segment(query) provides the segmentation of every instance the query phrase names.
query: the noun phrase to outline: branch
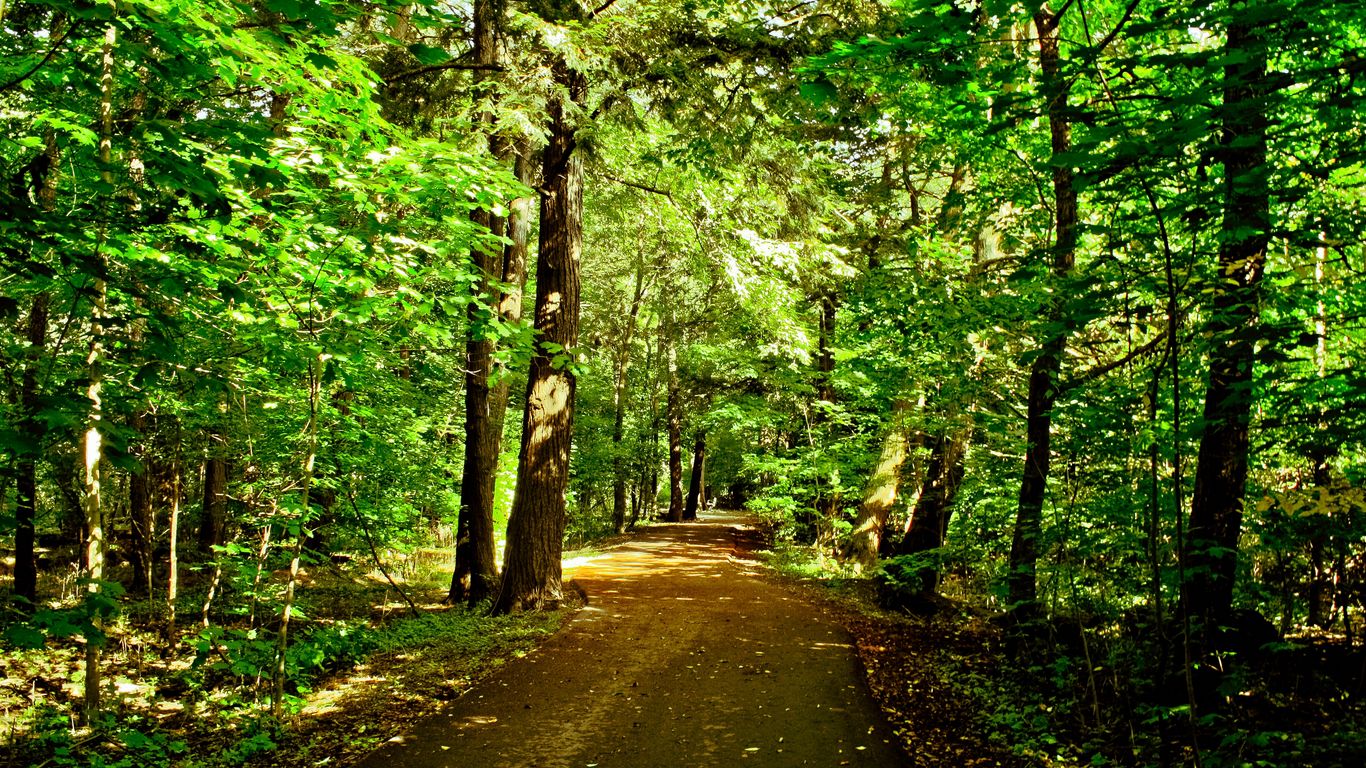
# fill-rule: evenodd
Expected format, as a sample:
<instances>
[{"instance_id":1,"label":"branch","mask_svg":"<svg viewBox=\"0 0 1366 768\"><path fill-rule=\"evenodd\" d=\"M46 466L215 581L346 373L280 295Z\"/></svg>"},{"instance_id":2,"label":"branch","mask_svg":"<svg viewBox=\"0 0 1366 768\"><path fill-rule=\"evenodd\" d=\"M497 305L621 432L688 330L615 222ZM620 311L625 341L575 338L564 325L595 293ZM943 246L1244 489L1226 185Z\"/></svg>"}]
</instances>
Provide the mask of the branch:
<instances>
[{"instance_id":1,"label":"branch","mask_svg":"<svg viewBox=\"0 0 1366 768\"><path fill-rule=\"evenodd\" d=\"M1140 0L1131 0L1115 27L1095 47L1097 55L1101 54L1120 33L1131 19L1139 4Z\"/></svg>"},{"instance_id":2,"label":"branch","mask_svg":"<svg viewBox=\"0 0 1366 768\"><path fill-rule=\"evenodd\" d=\"M1122 358L1089 369L1068 380L1061 383L1058 388L1059 394L1069 391L1083 384L1096 379L1131 362L1137 358L1155 351L1162 343L1167 341L1168 336L1163 334L1132 350Z\"/></svg>"},{"instance_id":3,"label":"branch","mask_svg":"<svg viewBox=\"0 0 1366 768\"><path fill-rule=\"evenodd\" d=\"M610 181L632 188L646 192L662 196L672 201L673 199L670 191L666 190L662 190L651 186L622 179L606 173L602 173L601 176Z\"/></svg>"},{"instance_id":4,"label":"branch","mask_svg":"<svg viewBox=\"0 0 1366 768\"><path fill-rule=\"evenodd\" d=\"M53 43L47 53L40 61L24 74L0 87L1 94L17 86L31 77L39 71L51 61L62 46L80 24L73 22L63 35Z\"/></svg>"},{"instance_id":5,"label":"branch","mask_svg":"<svg viewBox=\"0 0 1366 768\"><path fill-rule=\"evenodd\" d=\"M615 4L617 0L606 0L593 11L589 13L587 18L591 21L609 9Z\"/></svg>"},{"instance_id":6,"label":"branch","mask_svg":"<svg viewBox=\"0 0 1366 768\"><path fill-rule=\"evenodd\" d=\"M1049 14L1048 22L1050 29L1057 29L1060 23L1061 19L1067 12L1070 8L1075 0L1066 0L1057 12Z\"/></svg>"},{"instance_id":7,"label":"branch","mask_svg":"<svg viewBox=\"0 0 1366 768\"><path fill-rule=\"evenodd\" d=\"M429 73L446 70L460 70L493 71L501 72L505 71L505 67L495 64L481 64L461 62L448 62L446 63L426 66L394 75L384 81L386 85L391 85Z\"/></svg>"},{"instance_id":8,"label":"branch","mask_svg":"<svg viewBox=\"0 0 1366 768\"><path fill-rule=\"evenodd\" d=\"M384 565L378 553L376 545L370 529L359 510L355 500L354 489L348 485L346 495L347 500L357 522L361 528L375 564L390 585L394 588L407 604L414 619L421 615L421 611L403 589L394 579ZM336 462L340 471L340 462Z\"/></svg>"}]
</instances>

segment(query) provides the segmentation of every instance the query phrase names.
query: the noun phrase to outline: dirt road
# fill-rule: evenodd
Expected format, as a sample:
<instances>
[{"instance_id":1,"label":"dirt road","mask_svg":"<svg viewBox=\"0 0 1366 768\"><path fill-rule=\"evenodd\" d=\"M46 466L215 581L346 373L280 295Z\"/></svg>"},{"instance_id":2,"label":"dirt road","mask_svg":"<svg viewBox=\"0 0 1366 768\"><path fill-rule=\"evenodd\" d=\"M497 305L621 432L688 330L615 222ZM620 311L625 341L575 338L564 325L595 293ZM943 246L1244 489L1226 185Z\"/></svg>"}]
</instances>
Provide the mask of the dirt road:
<instances>
[{"instance_id":1,"label":"dirt road","mask_svg":"<svg viewBox=\"0 0 1366 768\"><path fill-rule=\"evenodd\" d=\"M361 764L367 768L593 768L698 768L714 766L899 766L907 763L867 690L848 635L811 604L769 579L737 549L736 531L745 521L735 513L717 512L694 523L654 526L601 556L566 564L566 573L584 588L590 601L559 635L525 658L512 662L437 715L390 741Z\"/></svg>"}]
</instances>

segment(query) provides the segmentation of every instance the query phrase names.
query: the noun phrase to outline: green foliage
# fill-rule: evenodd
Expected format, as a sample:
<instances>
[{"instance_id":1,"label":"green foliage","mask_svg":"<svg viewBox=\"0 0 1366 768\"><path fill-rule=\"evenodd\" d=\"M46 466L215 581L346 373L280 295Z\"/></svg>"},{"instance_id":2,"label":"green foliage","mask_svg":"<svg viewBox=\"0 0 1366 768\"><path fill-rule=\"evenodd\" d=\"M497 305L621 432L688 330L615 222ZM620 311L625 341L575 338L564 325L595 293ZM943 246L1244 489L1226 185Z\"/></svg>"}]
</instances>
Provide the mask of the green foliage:
<instances>
[{"instance_id":1,"label":"green foliage","mask_svg":"<svg viewBox=\"0 0 1366 768\"><path fill-rule=\"evenodd\" d=\"M190 552L181 606L210 620L194 641L199 690L232 689L238 707L273 670L285 570L297 545L311 570L369 550L394 560L450 543L462 455L464 339L489 337L516 400L535 333L495 318L469 254L505 245L470 219L527 193L488 145L540 143L558 65L591 81L577 138L587 169L582 345L545 350L579 377L567 537L582 542L614 531L617 489L647 518L665 493L671 401L686 455L695 434L707 434L709 496L747 507L779 542L812 543L777 555L811 577L841 572L831 557L855 530L884 434L904 426L910 446L885 531L893 542L927 491L935 441L962 439L944 547L885 560L874 576L888 594L918 598L933 567L956 595L999 610L1019 501L1028 375L1052 338L1065 341L1050 405L1052 464L1037 551L1039 597L1053 615L1085 616L1118 637L1135 611L1171 611L1190 572L1180 559L1202 443L1219 413L1201 410L1211 366L1227 339L1212 331L1234 303L1255 320L1231 334L1254 342L1251 445L1237 599L1290 629L1359 635L1366 526L1366 391L1360 246L1366 226L1361 7L1327 0L1195 3L1055 3L1062 47L1056 79L1039 69L1035 6L919 0L785 9L750 3L639 3L594 14L575 2L512 4L496 71L467 72L467 7L147 0L91 5L29 0L4 5L0 65L0 529L17 528L17 484L32 462L39 533L74 537L79 527L78 437L95 413L87 389L98 367L109 539L130 554L135 479L152 485L153 542L141 542L160 568L170 507L182 511L182 534L213 521L202 463L227 465L224 536L211 551ZM1026 669L1033 687L1001 689L993 725L1022 755L1063 762L1146 761L1184 713L1149 700L1138 704L1137 745L1094 744L1057 724L1091 714L1069 688L1093 684L1094 666L1063 654ZM481 654L504 625L453 612L374 627L301 618L284 661L292 695L371 652L417 647ZM101 642L126 599L112 581L95 591L50 589L4 628L16 650ZM1272 245L1258 290L1233 297L1215 256L1252 230L1223 223L1230 193L1247 183L1268 188ZM1239 180L1228 173L1227 92L1264 48L1269 69L1254 87L1272 147L1266 164ZM1307 759L1315 738L1220 720L1202 764ZM1080 193L1076 263L1066 276L1051 271L1057 209L1049 182L1066 175ZM1100 662L1141 701L1163 673L1150 647L1115 643ZM516 426L506 432L496 493L500 527L514 492ZM1055 83L1067 83L1067 149L1047 128ZM149 735L123 739L128 753L160 765L173 744ZM292 606L305 618L337 596L309 583ZM1258 31L1247 50L1224 45L1237 14ZM230 764L276 743L260 731L223 757ZM1235 657L1230 681L1256 683Z\"/></svg>"},{"instance_id":2,"label":"green foliage","mask_svg":"<svg viewBox=\"0 0 1366 768\"><path fill-rule=\"evenodd\" d=\"M88 589L94 582L88 578L77 581L81 599L70 608L40 609L27 616L19 617L4 628L4 640L16 649L31 650L43 648L49 639L61 639L80 637L85 642L100 646L107 642L107 636L101 627L103 623L117 616L121 608L119 599L125 593L122 585L116 582L98 581L99 589Z\"/></svg>"},{"instance_id":3,"label":"green foliage","mask_svg":"<svg viewBox=\"0 0 1366 768\"><path fill-rule=\"evenodd\" d=\"M359 662L380 644L374 632L362 623L337 623L313 626L296 633L286 653L285 662L286 679L292 691L307 693L314 681L326 674L349 669ZM249 688L262 679L268 679L273 673L277 657L278 638L270 630L211 626L201 630L192 642L197 652L190 668L206 675L219 675L237 679L241 685Z\"/></svg>"},{"instance_id":4,"label":"green foliage","mask_svg":"<svg viewBox=\"0 0 1366 768\"><path fill-rule=\"evenodd\" d=\"M142 718L120 719L110 714L104 714L92 725L97 734L118 747L117 757L108 757L104 754L83 749L88 739L77 739L72 733L67 715L54 707L46 706L40 708L34 722L35 730L41 734L32 746L40 753L50 756L44 764L69 768L168 768L173 765L182 764L189 747L185 742L158 731L155 723Z\"/></svg>"}]
</instances>

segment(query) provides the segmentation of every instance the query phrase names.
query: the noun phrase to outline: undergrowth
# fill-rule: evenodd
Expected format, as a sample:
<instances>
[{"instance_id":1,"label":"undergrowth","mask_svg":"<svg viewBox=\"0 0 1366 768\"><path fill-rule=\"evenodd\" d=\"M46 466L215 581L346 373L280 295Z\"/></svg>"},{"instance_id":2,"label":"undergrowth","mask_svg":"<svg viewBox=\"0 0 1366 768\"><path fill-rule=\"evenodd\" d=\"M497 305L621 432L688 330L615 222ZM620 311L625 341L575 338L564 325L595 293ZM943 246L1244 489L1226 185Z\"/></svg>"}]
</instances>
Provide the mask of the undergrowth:
<instances>
[{"instance_id":1,"label":"undergrowth","mask_svg":"<svg viewBox=\"0 0 1366 768\"><path fill-rule=\"evenodd\" d=\"M353 606L334 619L331 611L313 612L314 605L299 622L286 659L287 683L285 715L277 720L268 711L266 696L275 658L276 637L270 626L212 625L188 631L165 659L147 651L155 644L154 629L126 614L111 626L103 657L106 686L105 709L91 726L81 727L74 720L81 684L79 643L70 638L50 638L38 649L6 648L0 673L7 693L5 744L0 745L0 765L52 768L220 768L311 765L343 751L360 755L462 691L481 675L526 652L557 629L564 616L559 612L490 617L485 605L470 610L433 607L417 616L389 613L374 619L359 619Z\"/></svg>"}]
</instances>

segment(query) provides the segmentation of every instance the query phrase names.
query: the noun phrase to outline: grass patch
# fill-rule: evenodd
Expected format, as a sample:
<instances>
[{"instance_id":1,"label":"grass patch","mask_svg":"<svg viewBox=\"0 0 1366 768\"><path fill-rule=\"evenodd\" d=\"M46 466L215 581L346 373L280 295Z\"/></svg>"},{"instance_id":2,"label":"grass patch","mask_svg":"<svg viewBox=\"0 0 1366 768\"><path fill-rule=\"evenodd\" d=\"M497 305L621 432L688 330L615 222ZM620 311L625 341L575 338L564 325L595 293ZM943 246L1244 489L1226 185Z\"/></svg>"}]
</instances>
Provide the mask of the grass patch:
<instances>
[{"instance_id":1,"label":"grass patch","mask_svg":"<svg viewBox=\"0 0 1366 768\"><path fill-rule=\"evenodd\" d=\"M781 576L808 582L814 582L835 595L848 596L861 592L868 579L858 574L849 566L816 547L785 542L776 542L769 549L758 551L757 556L761 563Z\"/></svg>"}]
</instances>

